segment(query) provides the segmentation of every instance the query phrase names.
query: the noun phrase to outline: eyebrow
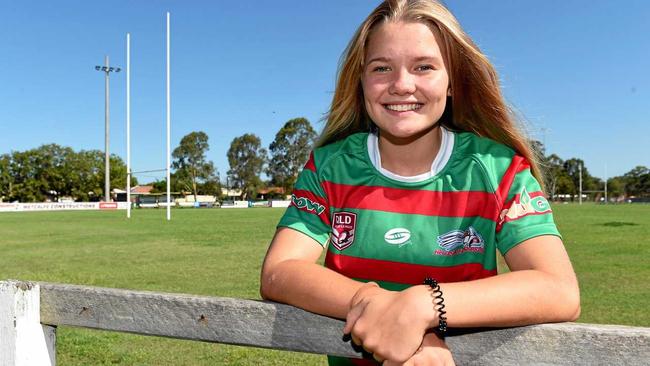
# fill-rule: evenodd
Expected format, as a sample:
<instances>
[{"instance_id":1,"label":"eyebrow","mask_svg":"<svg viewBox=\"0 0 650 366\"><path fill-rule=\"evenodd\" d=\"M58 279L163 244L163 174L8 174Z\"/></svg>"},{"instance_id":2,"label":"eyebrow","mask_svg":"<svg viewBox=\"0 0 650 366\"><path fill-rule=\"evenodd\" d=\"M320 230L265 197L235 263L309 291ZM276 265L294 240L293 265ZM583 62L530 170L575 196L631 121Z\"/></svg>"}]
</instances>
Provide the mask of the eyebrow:
<instances>
[{"instance_id":1,"label":"eyebrow","mask_svg":"<svg viewBox=\"0 0 650 366\"><path fill-rule=\"evenodd\" d=\"M435 56L421 56L414 59L415 62L428 61L442 61L441 57ZM391 60L390 58L384 57L377 57L370 59L366 64L370 64L374 62L390 62Z\"/></svg>"}]
</instances>

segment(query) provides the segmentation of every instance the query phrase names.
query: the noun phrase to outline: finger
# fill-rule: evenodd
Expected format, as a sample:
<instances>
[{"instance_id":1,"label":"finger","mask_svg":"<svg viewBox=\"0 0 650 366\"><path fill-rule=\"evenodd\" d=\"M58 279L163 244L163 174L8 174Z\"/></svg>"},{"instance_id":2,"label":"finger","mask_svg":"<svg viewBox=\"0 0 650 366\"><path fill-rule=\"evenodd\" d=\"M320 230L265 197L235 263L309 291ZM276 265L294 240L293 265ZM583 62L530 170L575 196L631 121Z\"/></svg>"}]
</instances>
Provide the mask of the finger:
<instances>
[{"instance_id":1,"label":"finger","mask_svg":"<svg viewBox=\"0 0 650 366\"><path fill-rule=\"evenodd\" d=\"M344 334L353 332L352 331L352 329L354 325L363 312L365 308L365 306L355 306L351 308L346 317L346 323L344 328L343 331Z\"/></svg>"},{"instance_id":2,"label":"finger","mask_svg":"<svg viewBox=\"0 0 650 366\"><path fill-rule=\"evenodd\" d=\"M353 334L351 334L352 343L362 348L363 346L363 342L360 338Z\"/></svg>"},{"instance_id":3,"label":"finger","mask_svg":"<svg viewBox=\"0 0 650 366\"><path fill-rule=\"evenodd\" d=\"M380 362L381 362L385 359L383 358L382 358L373 352L373 350L367 347L362 345L363 350L372 358Z\"/></svg>"}]
</instances>

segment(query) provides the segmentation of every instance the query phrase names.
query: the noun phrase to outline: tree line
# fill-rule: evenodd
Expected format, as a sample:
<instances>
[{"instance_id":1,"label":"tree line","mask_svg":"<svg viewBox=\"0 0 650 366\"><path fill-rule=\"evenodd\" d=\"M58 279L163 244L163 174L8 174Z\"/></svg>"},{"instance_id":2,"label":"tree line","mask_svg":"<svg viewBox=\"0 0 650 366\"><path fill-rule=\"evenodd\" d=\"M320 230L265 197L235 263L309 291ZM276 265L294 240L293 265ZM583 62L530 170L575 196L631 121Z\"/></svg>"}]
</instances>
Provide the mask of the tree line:
<instances>
[{"instance_id":1,"label":"tree line","mask_svg":"<svg viewBox=\"0 0 650 366\"><path fill-rule=\"evenodd\" d=\"M314 145L317 135L307 118L295 118L286 122L276 135L268 150L262 146L261 139L253 133L247 133L233 139L227 152L227 156L230 168L227 172L225 183L228 189L241 191L241 200L257 198L259 190L265 187L280 187L284 193L275 193L281 197L292 191L298 175ZM191 192L195 195L202 194L220 195L222 182L220 182L219 175L213 163L206 158L206 154L209 149L208 136L203 132L199 131L190 133L182 138L180 144L172 154L175 171L172 178L172 190ZM269 179L263 182L262 173L266 174Z\"/></svg>"},{"instance_id":2,"label":"tree line","mask_svg":"<svg viewBox=\"0 0 650 366\"><path fill-rule=\"evenodd\" d=\"M204 131L194 131L184 136L172 153L171 191L198 195L213 195L221 198L223 185L230 189L241 191L241 199L255 199L263 187L279 187L284 192L275 194L281 197L290 193L317 139L317 135L310 122L305 118L295 118L286 122L276 134L268 149L262 146L261 139L250 132L233 139L227 152L228 163L230 167L223 182L215 165L205 156L209 150L209 137ZM6 201L37 202L64 197L71 197L77 201L95 201L104 196L104 153L99 150L83 150L76 152L69 147L63 147L56 144L47 144L31 150L0 155L0 199ZM591 175L581 159L575 158L564 160L555 154L546 155L545 147L540 141L531 141L541 161L548 195L551 200L576 199L579 191L580 167L582 167L582 188L595 200L604 195L604 181ZM650 170L644 166L638 166L621 176L607 178L607 189L610 197L650 197ZM119 156L110 155L111 187L126 187L126 165ZM166 193L166 181L151 182L155 192ZM137 179L132 177L131 186L138 185ZM268 178L265 182L262 178L263 172Z\"/></svg>"},{"instance_id":3,"label":"tree line","mask_svg":"<svg viewBox=\"0 0 650 366\"><path fill-rule=\"evenodd\" d=\"M73 197L79 201L97 201L103 196L105 175L104 174L104 152L97 150L82 150L76 153L71 147L65 147L55 144L47 144L36 148L24 151L14 151L8 154L0 154L0 199L7 201L34 202L42 202L49 199L56 200L61 197ZM118 155L110 155L110 178L113 187L124 187L126 183L126 165ZM132 178L132 185L137 184L137 180Z\"/></svg>"},{"instance_id":4,"label":"tree line","mask_svg":"<svg viewBox=\"0 0 650 366\"><path fill-rule=\"evenodd\" d=\"M580 189L580 177L582 173L582 192L595 200L599 200L605 194L605 181L590 174L582 159L572 158L565 160L555 154L545 155L545 147L540 141L532 141L532 146L540 158L548 197L552 200L577 200ZM650 197L650 169L644 166L637 166L620 176L607 178L607 192L609 198Z\"/></svg>"}]
</instances>

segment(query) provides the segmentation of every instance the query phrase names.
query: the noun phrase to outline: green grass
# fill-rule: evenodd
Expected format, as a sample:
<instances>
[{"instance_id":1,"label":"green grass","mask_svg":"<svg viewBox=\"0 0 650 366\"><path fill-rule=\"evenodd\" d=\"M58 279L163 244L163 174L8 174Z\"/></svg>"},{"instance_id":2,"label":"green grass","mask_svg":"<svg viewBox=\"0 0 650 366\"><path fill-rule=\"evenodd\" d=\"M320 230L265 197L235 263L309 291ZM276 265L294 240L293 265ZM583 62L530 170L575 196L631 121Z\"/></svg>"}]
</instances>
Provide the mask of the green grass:
<instances>
[{"instance_id":1,"label":"green grass","mask_svg":"<svg viewBox=\"0 0 650 366\"><path fill-rule=\"evenodd\" d=\"M577 205L557 205L553 207L557 224L563 236L564 242L571 258L580 283L582 312L579 322L634 325L649 327L650 321L650 280L650 205L602 205L586 204L581 206Z\"/></svg>"},{"instance_id":2,"label":"green grass","mask_svg":"<svg viewBox=\"0 0 650 366\"><path fill-rule=\"evenodd\" d=\"M264 254L283 210L277 209L215 210L174 210L172 222L165 222L165 210L134 210L132 221L127 221L124 212L61 212L3 213L0 217L0 279L8 278L80 284L108 287L244 298L258 298L259 275ZM58 328L57 355L60 365L246 365L327 364L323 356L204 343L64 327Z\"/></svg>"},{"instance_id":3,"label":"green grass","mask_svg":"<svg viewBox=\"0 0 650 366\"><path fill-rule=\"evenodd\" d=\"M237 210L214 209L210 210L174 210L171 223L164 220L165 210L136 210L130 222L124 216L125 212L60 212L0 213L0 279L10 278L122 288L244 298L258 298L259 273L263 256L283 209L257 209ZM582 293L582 322L650 326L649 304L650 283L650 205L601 206L597 205L554 205L555 216L578 275ZM58 329L57 357L60 365L242 365L327 364L323 356L266 350L65 327Z\"/></svg>"}]
</instances>

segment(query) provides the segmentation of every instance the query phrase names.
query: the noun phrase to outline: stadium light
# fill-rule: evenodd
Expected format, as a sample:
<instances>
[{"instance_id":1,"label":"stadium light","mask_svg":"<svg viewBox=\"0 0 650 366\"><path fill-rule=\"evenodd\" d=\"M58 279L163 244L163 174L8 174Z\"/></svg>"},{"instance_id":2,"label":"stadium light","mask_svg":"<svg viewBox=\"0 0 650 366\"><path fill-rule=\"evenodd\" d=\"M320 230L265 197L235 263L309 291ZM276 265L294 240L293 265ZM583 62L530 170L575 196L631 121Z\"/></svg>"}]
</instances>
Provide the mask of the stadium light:
<instances>
[{"instance_id":1,"label":"stadium light","mask_svg":"<svg viewBox=\"0 0 650 366\"><path fill-rule=\"evenodd\" d=\"M109 76L110 72L119 72L120 68L109 67L109 58L106 54L105 59L105 66L95 66L96 71L103 71L105 74L105 189L104 187L105 195L105 202L110 202L110 173L109 150L109 107L110 103L109 90Z\"/></svg>"}]
</instances>

